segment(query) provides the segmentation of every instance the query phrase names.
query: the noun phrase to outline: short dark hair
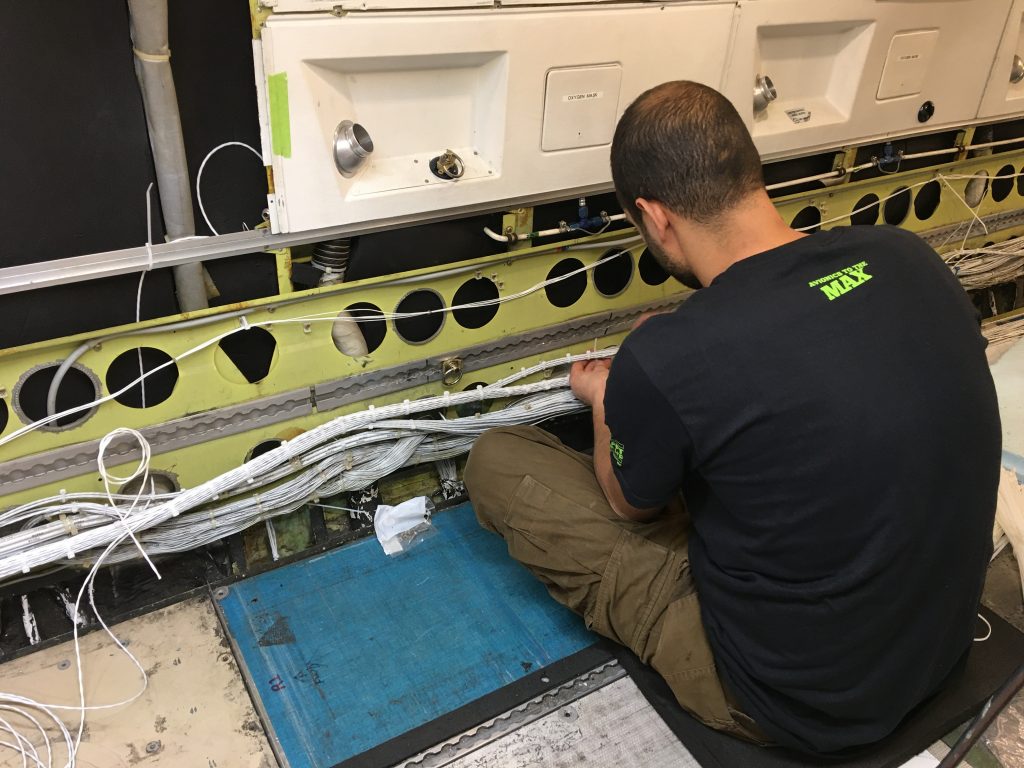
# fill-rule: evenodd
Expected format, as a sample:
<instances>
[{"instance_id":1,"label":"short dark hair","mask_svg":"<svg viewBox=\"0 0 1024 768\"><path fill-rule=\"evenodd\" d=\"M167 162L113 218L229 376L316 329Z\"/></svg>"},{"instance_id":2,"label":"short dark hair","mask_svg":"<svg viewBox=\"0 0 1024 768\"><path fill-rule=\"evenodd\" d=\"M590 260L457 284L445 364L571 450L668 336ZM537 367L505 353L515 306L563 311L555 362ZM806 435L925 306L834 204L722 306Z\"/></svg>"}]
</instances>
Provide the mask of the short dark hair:
<instances>
[{"instance_id":1,"label":"short dark hair","mask_svg":"<svg viewBox=\"0 0 1024 768\"><path fill-rule=\"evenodd\" d=\"M736 109L721 93L709 87L691 81L674 81L661 84L643 93L628 107L617 125L611 149L611 169L616 192L625 212L638 222L640 216L634 202L638 197L661 202L679 215L700 223L710 223L764 183L760 158L747 129Z\"/></svg>"}]
</instances>

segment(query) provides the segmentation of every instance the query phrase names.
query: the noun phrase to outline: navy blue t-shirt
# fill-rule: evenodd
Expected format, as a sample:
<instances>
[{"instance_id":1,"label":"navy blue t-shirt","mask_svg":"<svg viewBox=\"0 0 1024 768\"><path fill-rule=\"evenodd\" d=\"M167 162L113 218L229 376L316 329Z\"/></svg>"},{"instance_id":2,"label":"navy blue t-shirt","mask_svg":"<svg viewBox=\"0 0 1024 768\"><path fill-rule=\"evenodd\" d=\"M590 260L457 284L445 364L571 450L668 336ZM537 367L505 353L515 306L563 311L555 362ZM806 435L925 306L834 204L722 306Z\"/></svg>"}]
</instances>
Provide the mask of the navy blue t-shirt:
<instances>
[{"instance_id":1,"label":"navy blue t-shirt","mask_svg":"<svg viewBox=\"0 0 1024 768\"><path fill-rule=\"evenodd\" d=\"M970 646L991 542L1002 441L996 399L974 308L943 261L917 236L888 226L828 230L737 262L670 314L654 317L627 337L613 362L605 396L606 420L612 435L612 463L627 501L638 507L659 507L682 488L693 522L689 553L704 623L721 677L759 727L781 744L820 753L873 742L889 734L912 708L936 691Z\"/></svg>"}]
</instances>

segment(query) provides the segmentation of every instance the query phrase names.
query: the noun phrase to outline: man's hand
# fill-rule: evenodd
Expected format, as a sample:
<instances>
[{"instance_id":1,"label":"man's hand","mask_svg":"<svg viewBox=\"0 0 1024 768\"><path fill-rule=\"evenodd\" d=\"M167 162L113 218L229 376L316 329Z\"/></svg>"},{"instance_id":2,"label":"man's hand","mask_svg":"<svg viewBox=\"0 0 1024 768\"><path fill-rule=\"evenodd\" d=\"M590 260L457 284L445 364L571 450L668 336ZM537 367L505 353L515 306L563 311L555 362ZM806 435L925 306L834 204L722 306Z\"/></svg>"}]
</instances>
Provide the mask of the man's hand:
<instances>
[{"instance_id":1,"label":"man's hand","mask_svg":"<svg viewBox=\"0 0 1024 768\"><path fill-rule=\"evenodd\" d=\"M611 359L597 359L588 361L578 361L572 365L570 372L570 387L577 398L589 406L593 406L595 402L603 402L604 394L611 363Z\"/></svg>"}]
</instances>

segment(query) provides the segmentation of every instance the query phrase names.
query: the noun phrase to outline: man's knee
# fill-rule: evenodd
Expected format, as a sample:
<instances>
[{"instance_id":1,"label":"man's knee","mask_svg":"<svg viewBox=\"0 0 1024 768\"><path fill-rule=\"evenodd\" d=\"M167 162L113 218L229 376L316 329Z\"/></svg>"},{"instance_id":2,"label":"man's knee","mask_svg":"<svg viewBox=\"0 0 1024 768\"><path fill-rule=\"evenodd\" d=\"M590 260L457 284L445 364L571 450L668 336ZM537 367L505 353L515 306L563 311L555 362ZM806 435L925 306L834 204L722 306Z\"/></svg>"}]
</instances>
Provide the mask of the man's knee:
<instances>
[{"instance_id":1,"label":"man's knee","mask_svg":"<svg viewBox=\"0 0 1024 768\"><path fill-rule=\"evenodd\" d=\"M519 427L502 427L489 430L477 438L470 452L464 474L464 482L471 495L502 484L501 480L515 472L516 459L532 442L527 428Z\"/></svg>"},{"instance_id":2,"label":"man's knee","mask_svg":"<svg viewBox=\"0 0 1024 768\"><path fill-rule=\"evenodd\" d=\"M483 527L493 531L501 532L505 515L516 489L528 473L526 455L536 447L537 431L534 427L512 426L492 429L480 436L476 441L470 453L464 473L464 482L478 519Z\"/></svg>"}]
</instances>

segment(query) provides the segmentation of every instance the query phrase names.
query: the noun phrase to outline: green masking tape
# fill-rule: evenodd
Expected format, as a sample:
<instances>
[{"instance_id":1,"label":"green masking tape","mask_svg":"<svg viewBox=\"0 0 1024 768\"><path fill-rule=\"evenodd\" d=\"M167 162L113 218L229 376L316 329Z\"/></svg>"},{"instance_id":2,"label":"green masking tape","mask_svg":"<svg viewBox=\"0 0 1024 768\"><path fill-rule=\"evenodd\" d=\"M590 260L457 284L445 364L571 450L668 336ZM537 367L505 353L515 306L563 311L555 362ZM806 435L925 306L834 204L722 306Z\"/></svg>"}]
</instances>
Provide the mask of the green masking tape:
<instances>
[{"instance_id":1,"label":"green masking tape","mask_svg":"<svg viewBox=\"0 0 1024 768\"><path fill-rule=\"evenodd\" d=\"M291 156L291 144L287 73L282 72L268 76L268 104L270 120L272 150L274 154L287 158Z\"/></svg>"}]
</instances>

